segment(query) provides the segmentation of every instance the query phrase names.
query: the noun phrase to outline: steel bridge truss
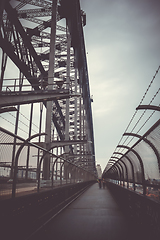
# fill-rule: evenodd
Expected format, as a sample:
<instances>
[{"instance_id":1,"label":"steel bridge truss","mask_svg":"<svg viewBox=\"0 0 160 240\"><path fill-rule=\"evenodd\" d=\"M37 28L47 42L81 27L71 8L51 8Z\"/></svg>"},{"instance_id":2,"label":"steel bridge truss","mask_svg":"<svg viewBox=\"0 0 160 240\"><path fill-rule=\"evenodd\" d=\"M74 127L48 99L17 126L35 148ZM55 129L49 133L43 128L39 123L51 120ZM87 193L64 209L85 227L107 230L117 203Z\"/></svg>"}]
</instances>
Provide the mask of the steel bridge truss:
<instances>
[{"instance_id":1,"label":"steel bridge truss","mask_svg":"<svg viewBox=\"0 0 160 240\"><path fill-rule=\"evenodd\" d=\"M33 143L49 151L50 149L57 154L67 153L69 157L65 159L94 174L96 173L95 162L94 142L92 116L90 93L87 66L83 33L83 27L86 23L86 18L85 14L80 8L79 0L55 0L51 1L33 0L26 0L10 1L2 0L0 4L0 40L1 54L0 103L0 112L2 117L6 114L12 111L15 117L13 132L16 135L20 134L19 123L20 112L24 107L28 106L29 118L29 126L25 138L30 138L33 134L32 129L33 125L38 125L37 132L39 135L38 141ZM49 179L52 166L49 153L45 158L43 165L43 175L44 179ZM17 148L16 137L13 142L11 165L12 170L15 163L15 156ZM39 112L38 119L34 120L33 113L35 108L39 103ZM29 145L28 147L26 168L29 168L30 154ZM41 133L46 132L46 137L42 140ZM37 153L37 164L40 159L40 152ZM9 68L11 60L14 65L13 69ZM18 77L9 78L12 75ZM0 160L5 162L5 158Z\"/></svg>"}]
</instances>

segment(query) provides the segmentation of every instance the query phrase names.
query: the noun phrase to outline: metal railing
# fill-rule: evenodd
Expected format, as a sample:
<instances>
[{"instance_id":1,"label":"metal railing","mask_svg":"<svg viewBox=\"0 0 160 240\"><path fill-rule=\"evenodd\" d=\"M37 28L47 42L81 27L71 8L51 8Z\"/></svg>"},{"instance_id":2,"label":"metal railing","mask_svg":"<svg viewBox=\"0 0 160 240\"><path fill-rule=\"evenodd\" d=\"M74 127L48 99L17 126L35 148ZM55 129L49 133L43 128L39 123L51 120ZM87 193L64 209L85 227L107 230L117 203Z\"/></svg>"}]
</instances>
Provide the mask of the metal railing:
<instances>
[{"instance_id":1,"label":"metal railing","mask_svg":"<svg viewBox=\"0 0 160 240\"><path fill-rule=\"evenodd\" d=\"M160 141L160 119L142 136L135 134L124 134L127 135L133 136L138 138L138 140L132 147L128 147L124 145L118 145L117 147L125 148L128 150L124 154L116 152L114 153L121 156L118 157L112 157L108 166L108 169L104 171L103 176L107 181L120 185L131 190L135 191L152 198L160 202L160 149L159 145Z\"/></svg>"},{"instance_id":2,"label":"metal railing","mask_svg":"<svg viewBox=\"0 0 160 240\"><path fill-rule=\"evenodd\" d=\"M0 158L0 199L7 199L42 191L46 191L62 185L84 182L88 181L95 180L95 176L91 173L83 168L74 163L70 161L68 154L64 153L57 155L53 153L51 148L49 151L35 144L31 140L39 136L38 134L32 135L29 139L24 139L0 127L1 142L0 143L0 150L1 154ZM50 179L43 179L43 168L42 164L45 158L46 153L50 155L51 161L52 163L50 167ZM30 160L28 165L26 168L26 152L29 145L30 147ZM33 161L33 153L35 154L38 150L43 152L43 155L37 154L37 162ZM15 144L15 153L14 158L12 155L14 142ZM45 133L41 133L40 135L45 135ZM13 159L13 161L10 160Z\"/></svg>"}]
</instances>

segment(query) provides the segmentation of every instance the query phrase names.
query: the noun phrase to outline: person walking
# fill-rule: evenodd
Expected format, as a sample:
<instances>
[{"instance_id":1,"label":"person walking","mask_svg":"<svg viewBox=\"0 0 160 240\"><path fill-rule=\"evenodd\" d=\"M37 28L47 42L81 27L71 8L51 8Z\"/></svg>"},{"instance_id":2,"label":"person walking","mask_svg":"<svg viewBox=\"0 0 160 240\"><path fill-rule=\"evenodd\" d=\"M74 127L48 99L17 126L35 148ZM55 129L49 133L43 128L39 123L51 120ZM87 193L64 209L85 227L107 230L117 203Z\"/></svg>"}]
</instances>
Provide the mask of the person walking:
<instances>
[{"instance_id":1,"label":"person walking","mask_svg":"<svg viewBox=\"0 0 160 240\"><path fill-rule=\"evenodd\" d=\"M99 187L101 190L101 179L98 179Z\"/></svg>"}]
</instances>

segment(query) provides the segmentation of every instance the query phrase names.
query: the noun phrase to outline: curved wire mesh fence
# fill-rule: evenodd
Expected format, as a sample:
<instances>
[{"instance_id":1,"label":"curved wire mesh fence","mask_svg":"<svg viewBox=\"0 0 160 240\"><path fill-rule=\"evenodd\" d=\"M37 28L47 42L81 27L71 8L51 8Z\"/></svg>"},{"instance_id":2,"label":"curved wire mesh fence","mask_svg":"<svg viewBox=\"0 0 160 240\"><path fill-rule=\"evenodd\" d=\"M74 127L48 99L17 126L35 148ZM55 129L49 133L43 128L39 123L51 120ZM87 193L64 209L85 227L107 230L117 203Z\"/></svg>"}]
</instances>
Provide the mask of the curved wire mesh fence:
<instances>
[{"instance_id":1,"label":"curved wire mesh fence","mask_svg":"<svg viewBox=\"0 0 160 240\"><path fill-rule=\"evenodd\" d=\"M160 201L160 120L159 120L141 137L140 137L132 147L128 148L127 152L121 155L115 160L111 162L106 169L103 174L103 178L107 180L136 191L141 194L154 198L156 200ZM120 145L121 149L126 146ZM119 153L114 153L117 155Z\"/></svg>"},{"instance_id":2,"label":"curved wire mesh fence","mask_svg":"<svg viewBox=\"0 0 160 240\"><path fill-rule=\"evenodd\" d=\"M22 138L0 127L0 167L0 200L31 194L31 193L43 191L63 185L68 184L73 184L93 180L95 179L95 176L80 166L79 163L75 164L70 161L71 156L64 153L60 155L53 154L53 150L49 151L40 147L32 142ZM50 177L48 180L44 180L43 175L43 163L45 160L45 153L50 154L51 161L50 172Z\"/></svg>"}]
</instances>

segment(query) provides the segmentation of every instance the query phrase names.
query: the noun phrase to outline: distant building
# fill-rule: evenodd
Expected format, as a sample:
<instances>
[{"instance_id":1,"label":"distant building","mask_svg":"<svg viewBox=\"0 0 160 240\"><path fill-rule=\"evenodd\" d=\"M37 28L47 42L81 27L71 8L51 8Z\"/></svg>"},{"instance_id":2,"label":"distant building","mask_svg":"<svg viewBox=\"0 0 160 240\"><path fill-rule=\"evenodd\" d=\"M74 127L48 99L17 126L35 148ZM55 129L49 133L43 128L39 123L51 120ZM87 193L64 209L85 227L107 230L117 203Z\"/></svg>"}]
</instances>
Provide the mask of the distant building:
<instances>
[{"instance_id":1,"label":"distant building","mask_svg":"<svg viewBox=\"0 0 160 240\"><path fill-rule=\"evenodd\" d=\"M96 169L97 167L97 172L99 180L101 177L102 179L102 172L100 164L97 164Z\"/></svg>"}]
</instances>

